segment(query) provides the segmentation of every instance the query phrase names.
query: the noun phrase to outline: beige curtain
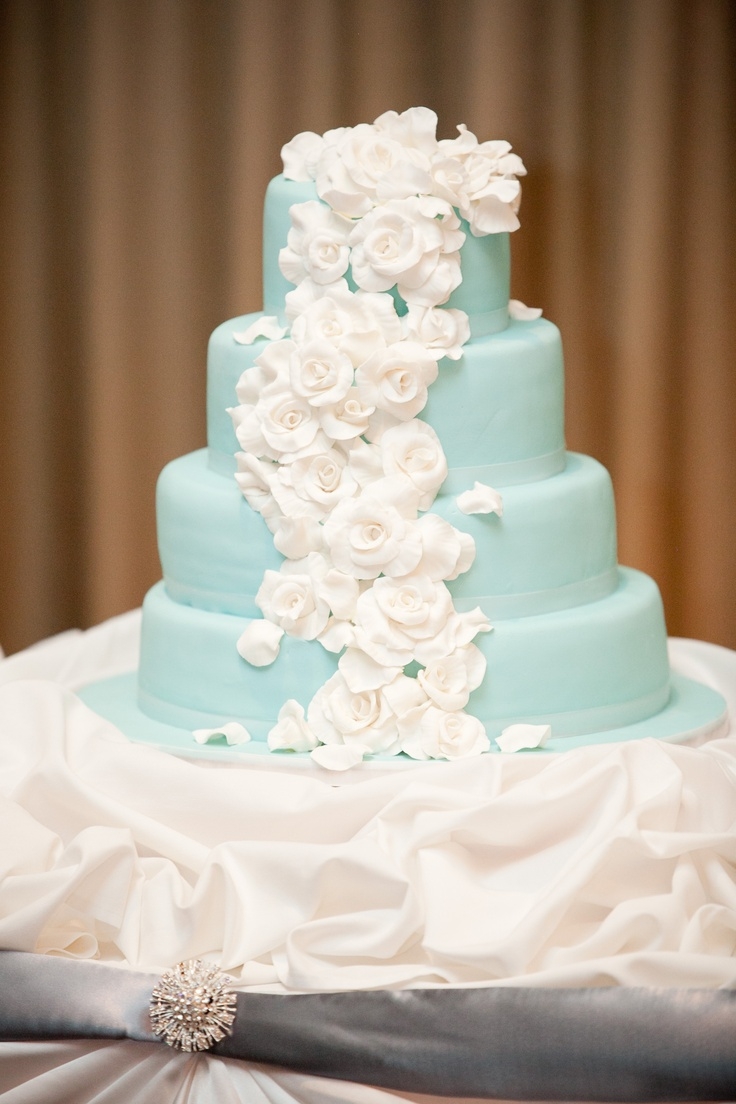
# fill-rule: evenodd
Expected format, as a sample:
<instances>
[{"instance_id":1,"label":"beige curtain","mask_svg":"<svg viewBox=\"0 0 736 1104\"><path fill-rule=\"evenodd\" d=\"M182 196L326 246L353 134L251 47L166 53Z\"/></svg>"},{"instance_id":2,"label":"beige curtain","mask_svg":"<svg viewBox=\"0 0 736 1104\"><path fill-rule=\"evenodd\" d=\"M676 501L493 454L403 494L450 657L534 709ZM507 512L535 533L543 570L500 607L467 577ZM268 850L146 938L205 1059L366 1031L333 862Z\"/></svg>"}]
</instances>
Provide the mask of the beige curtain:
<instances>
[{"instance_id":1,"label":"beige curtain","mask_svg":"<svg viewBox=\"0 0 736 1104\"><path fill-rule=\"evenodd\" d=\"M561 325L566 350L569 446L602 459L615 477L621 560L654 574L663 590L670 632L736 646L736 390L734 346L734 7L722 0L4 0L0 65L3 175L0 400L0 641L9 652L71 625L86 626L138 604L158 575L153 495L157 473L168 459L204 444L205 340L219 320L260 306L260 208L266 181L279 170L279 147L297 131L371 120L384 109L426 104L438 110L442 137L463 120L482 137L507 137L527 163L521 230L514 238L513 293Z\"/></svg>"}]
</instances>

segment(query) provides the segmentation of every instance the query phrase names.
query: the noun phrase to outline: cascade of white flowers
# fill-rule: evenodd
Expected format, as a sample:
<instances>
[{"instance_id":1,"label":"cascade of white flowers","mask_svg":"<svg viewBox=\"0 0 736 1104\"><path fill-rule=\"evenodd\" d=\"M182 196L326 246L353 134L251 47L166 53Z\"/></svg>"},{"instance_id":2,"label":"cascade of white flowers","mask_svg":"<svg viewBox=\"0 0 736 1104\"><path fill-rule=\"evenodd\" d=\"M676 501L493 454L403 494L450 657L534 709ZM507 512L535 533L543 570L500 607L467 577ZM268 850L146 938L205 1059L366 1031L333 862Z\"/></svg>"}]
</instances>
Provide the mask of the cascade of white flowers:
<instances>
[{"instance_id":1,"label":"cascade of white flowers","mask_svg":"<svg viewBox=\"0 0 736 1104\"><path fill-rule=\"evenodd\" d=\"M455 140L437 141L435 113L425 108L383 114L372 124L295 137L282 151L285 175L296 181L314 180L320 200L293 205L287 244L279 256L280 270L296 288L286 296L289 334L273 319L262 319L236 340L253 341L258 334L275 338L237 383L238 406L231 411L239 444L237 481L246 499L264 518L285 561L280 571L266 570L255 600L264 618L253 620L237 644L242 658L259 667L274 661L284 634L318 642L339 656L338 670L306 704L286 701L268 738L270 748L309 751L321 765L342 770L368 755L405 753L417 759L476 756L490 747L484 726L464 708L484 677L486 663L473 638L491 628L482 610L456 611L447 583L469 569L476 554L473 540L430 510L449 469L437 433L419 417L442 358L458 359L471 331L467 314L442 307L461 282L462 215L475 236L516 229L523 164L506 142L480 142L462 125ZM500 496L476 486L466 511L501 512Z\"/></svg>"}]
</instances>

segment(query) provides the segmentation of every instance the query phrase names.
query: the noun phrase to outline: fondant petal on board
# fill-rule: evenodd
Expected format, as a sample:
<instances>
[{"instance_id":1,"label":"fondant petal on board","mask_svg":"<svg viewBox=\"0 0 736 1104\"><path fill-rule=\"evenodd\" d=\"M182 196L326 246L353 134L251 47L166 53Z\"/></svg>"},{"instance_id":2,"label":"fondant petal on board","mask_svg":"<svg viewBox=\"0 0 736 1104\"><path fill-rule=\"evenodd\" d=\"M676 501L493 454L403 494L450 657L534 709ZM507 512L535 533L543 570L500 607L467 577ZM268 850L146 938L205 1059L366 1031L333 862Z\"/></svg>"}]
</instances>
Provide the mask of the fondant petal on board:
<instances>
[{"instance_id":1,"label":"fondant petal on board","mask_svg":"<svg viewBox=\"0 0 736 1104\"><path fill-rule=\"evenodd\" d=\"M521 750L539 748L543 747L551 735L551 726L543 724L539 725L518 723L507 727L502 732L495 740L501 751L506 752L515 752Z\"/></svg>"},{"instance_id":2,"label":"fondant petal on board","mask_svg":"<svg viewBox=\"0 0 736 1104\"><path fill-rule=\"evenodd\" d=\"M232 721L213 728L198 729L193 731L193 737L197 743L204 744L217 737L224 736L229 746L239 745L250 742L251 736L247 729L240 723Z\"/></svg>"},{"instance_id":3,"label":"fondant petal on board","mask_svg":"<svg viewBox=\"0 0 736 1104\"><path fill-rule=\"evenodd\" d=\"M311 751L311 758L320 766L329 770L344 771L359 764L363 759L365 752L369 750L361 745L353 744L333 744L320 746Z\"/></svg>"}]
</instances>

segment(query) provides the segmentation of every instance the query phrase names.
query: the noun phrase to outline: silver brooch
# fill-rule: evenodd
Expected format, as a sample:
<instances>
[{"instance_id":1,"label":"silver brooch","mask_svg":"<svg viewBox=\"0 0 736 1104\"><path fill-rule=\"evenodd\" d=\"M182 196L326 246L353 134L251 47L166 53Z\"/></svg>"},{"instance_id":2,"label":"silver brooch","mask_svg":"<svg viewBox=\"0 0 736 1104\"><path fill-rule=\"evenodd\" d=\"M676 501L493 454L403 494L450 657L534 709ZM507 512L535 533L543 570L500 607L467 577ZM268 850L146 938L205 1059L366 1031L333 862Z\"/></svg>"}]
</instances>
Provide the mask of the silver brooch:
<instances>
[{"instance_id":1,"label":"silver brooch","mask_svg":"<svg viewBox=\"0 0 736 1104\"><path fill-rule=\"evenodd\" d=\"M234 980L219 971L215 966L197 959L178 963L172 970L166 972L153 990L150 1005L150 1017L154 1033L170 1046L188 1052L207 1050L231 1033L236 1011L236 994L226 986Z\"/></svg>"}]
</instances>

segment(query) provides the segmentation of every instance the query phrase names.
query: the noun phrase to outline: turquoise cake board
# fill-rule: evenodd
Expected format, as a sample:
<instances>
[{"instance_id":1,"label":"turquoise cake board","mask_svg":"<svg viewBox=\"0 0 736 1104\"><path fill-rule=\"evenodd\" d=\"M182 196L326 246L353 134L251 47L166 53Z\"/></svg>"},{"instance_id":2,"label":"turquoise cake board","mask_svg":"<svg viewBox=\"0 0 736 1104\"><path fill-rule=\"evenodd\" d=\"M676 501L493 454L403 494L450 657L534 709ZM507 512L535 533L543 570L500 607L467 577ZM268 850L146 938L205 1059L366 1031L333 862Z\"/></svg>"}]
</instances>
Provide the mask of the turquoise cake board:
<instances>
[{"instance_id":1,"label":"turquoise cake board","mask_svg":"<svg viewBox=\"0 0 736 1104\"><path fill-rule=\"evenodd\" d=\"M139 708L137 698L137 672L130 672L90 684L76 692L90 709L112 723L130 739L185 758L215 760L219 762L278 768L283 764L293 768L316 769L309 753L271 752L263 741L256 740L240 745L228 745L223 736L203 745L196 743L190 730L173 726L151 718ZM721 734L727 723L726 701L718 692L703 684L672 672L670 701L661 711L646 720L627 726L590 734L555 738L554 732L544 748L512 754L535 755L568 751L585 746L609 744L651 738L677 743L701 740ZM426 765L428 761L412 759L404 755L395 756L377 755L365 759L360 769L397 769ZM505 755L492 744L490 755Z\"/></svg>"}]
</instances>

